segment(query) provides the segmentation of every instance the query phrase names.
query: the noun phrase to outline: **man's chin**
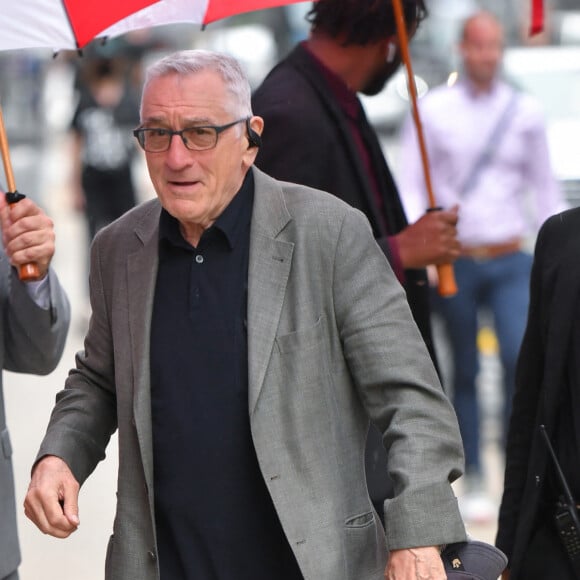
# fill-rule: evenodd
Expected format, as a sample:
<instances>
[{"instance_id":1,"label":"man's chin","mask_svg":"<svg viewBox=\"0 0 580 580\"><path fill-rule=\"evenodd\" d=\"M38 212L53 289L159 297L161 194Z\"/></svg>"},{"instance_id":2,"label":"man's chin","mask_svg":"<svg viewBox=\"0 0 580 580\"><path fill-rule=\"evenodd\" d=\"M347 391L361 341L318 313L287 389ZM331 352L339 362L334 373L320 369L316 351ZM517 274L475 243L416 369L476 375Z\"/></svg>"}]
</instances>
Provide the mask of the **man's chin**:
<instances>
[{"instance_id":1,"label":"man's chin","mask_svg":"<svg viewBox=\"0 0 580 580\"><path fill-rule=\"evenodd\" d=\"M396 58L393 62L385 64L384 68L375 77L370 79L368 83L359 91L366 96L375 96L382 91L387 83L399 68L401 64L400 59Z\"/></svg>"},{"instance_id":2,"label":"man's chin","mask_svg":"<svg viewBox=\"0 0 580 580\"><path fill-rule=\"evenodd\" d=\"M381 92L386 84L386 82L383 82L380 86L379 84L366 87L365 87L360 91L363 95L368 96L375 96Z\"/></svg>"}]
</instances>

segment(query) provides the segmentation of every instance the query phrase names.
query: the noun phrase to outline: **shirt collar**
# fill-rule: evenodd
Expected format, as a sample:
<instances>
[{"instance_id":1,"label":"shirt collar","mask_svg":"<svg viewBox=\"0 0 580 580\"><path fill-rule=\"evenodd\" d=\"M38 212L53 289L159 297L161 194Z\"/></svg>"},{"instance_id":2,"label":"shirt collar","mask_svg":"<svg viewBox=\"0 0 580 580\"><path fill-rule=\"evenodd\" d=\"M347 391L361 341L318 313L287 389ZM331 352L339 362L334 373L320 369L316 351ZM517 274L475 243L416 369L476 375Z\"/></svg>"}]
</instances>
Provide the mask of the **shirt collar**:
<instances>
[{"instance_id":1,"label":"shirt collar","mask_svg":"<svg viewBox=\"0 0 580 580\"><path fill-rule=\"evenodd\" d=\"M222 234L231 250L241 241L243 234L248 231L252 213L254 194L254 179L252 169L246 175L240 189L212 226L204 232L201 239L218 234ZM159 225L159 239L168 241L175 246L191 249L191 245L186 242L180 231L178 220L169 214L166 210L162 209Z\"/></svg>"},{"instance_id":2,"label":"shirt collar","mask_svg":"<svg viewBox=\"0 0 580 580\"><path fill-rule=\"evenodd\" d=\"M489 90L485 91L479 90L471 80L466 76L461 76L458 82L468 97L473 100L486 97L491 98L495 96L498 92L500 84L498 80L494 79L491 84Z\"/></svg>"},{"instance_id":3,"label":"shirt collar","mask_svg":"<svg viewBox=\"0 0 580 580\"><path fill-rule=\"evenodd\" d=\"M312 53L307 44L303 41L302 46L315 64L319 69L329 88L333 94L340 107L349 118L357 120L360 108L360 102L355 92L352 91L343 80L323 63Z\"/></svg>"}]
</instances>

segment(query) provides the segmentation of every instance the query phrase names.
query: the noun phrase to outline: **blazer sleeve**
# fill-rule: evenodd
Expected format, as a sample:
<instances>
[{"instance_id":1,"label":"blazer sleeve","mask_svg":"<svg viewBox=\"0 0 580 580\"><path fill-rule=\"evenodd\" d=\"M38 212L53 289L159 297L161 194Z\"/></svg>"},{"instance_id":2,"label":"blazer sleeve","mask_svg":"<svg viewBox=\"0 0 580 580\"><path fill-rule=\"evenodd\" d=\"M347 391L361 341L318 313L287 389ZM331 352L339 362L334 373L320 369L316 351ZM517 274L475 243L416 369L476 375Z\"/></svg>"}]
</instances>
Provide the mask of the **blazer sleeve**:
<instances>
[{"instance_id":1,"label":"blazer sleeve","mask_svg":"<svg viewBox=\"0 0 580 580\"><path fill-rule=\"evenodd\" d=\"M385 502L386 537L389 549L443 544L465 540L465 532L451 484L462 473L464 461L462 444L455 413L441 386L425 345L411 314L404 292L379 248L373 239L368 221L357 210L346 213L337 247L333 284L336 318L347 363L362 402L372 420L383 434L383 441L388 454L388 470L394 486L394 497Z\"/></svg>"},{"instance_id":2,"label":"blazer sleeve","mask_svg":"<svg viewBox=\"0 0 580 580\"><path fill-rule=\"evenodd\" d=\"M105 288L103 269L114 270L114 262L111 258L110 248L103 243L105 228L97 234L91 246L90 263L90 300L92 309L91 318L83 349L76 354L75 367L70 370L63 389L57 395L45 436L37 454L36 461L46 455L54 455L63 459L68 465L77 481L82 485L100 461L105 458L105 450L117 426L116 401L114 370L113 339L111 328L110 296Z\"/></svg>"},{"instance_id":3,"label":"blazer sleeve","mask_svg":"<svg viewBox=\"0 0 580 580\"><path fill-rule=\"evenodd\" d=\"M24 283L19 280L15 268L10 268L9 280L10 288L8 298L4 311L4 337L5 351L4 368L11 371L44 375L49 373L57 366L63 352L70 322L70 307L68 299L54 271L49 269L50 305L49 309L44 309L35 304L28 294Z\"/></svg>"}]
</instances>

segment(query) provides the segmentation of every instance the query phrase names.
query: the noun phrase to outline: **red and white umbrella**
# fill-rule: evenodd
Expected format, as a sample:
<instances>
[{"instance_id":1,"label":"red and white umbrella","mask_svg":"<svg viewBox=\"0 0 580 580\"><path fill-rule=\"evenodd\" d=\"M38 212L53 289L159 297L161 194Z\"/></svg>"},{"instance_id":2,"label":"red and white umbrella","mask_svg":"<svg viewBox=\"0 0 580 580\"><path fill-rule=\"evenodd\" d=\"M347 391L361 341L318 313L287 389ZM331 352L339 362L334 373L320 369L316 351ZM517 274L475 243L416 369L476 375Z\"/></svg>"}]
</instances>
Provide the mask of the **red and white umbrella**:
<instances>
[{"instance_id":1,"label":"red and white umbrella","mask_svg":"<svg viewBox=\"0 0 580 580\"><path fill-rule=\"evenodd\" d=\"M100 37L115 36L134 30L175 23L188 23L202 25L237 14L299 2L305 0L0 0L2 31L0 35L0 50L31 48L49 48L54 50L82 48L94 39Z\"/></svg>"}]
</instances>

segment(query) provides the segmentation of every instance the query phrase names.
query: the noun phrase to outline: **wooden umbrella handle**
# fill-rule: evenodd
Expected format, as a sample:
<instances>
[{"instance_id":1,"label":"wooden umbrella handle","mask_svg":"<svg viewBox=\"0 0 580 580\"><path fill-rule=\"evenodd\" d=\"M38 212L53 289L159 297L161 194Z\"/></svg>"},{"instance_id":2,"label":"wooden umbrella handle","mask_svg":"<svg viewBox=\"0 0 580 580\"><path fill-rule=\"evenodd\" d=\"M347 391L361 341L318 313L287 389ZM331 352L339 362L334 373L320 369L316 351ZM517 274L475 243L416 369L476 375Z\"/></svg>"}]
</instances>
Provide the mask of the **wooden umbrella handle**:
<instances>
[{"instance_id":1,"label":"wooden umbrella handle","mask_svg":"<svg viewBox=\"0 0 580 580\"><path fill-rule=\"evenodd\" d=\"M393 0L393 6L399 42L399 48L403 62L407 72L408 88L411 98L413 119L416 128L425 180L429 203L429 208L434 211L438 209L433 190L427 152L422 125L418 108L418 102L415 80L409 50L409 43L401 0ZM446 297L452 296L458 293L452 264L442 264L437 266L438 277L439 281L438 290L440 295Z\"/></svg>"},{"instance_id":2,"label":"wooden umbrella handle","mask_svg":"<svg viewBox=\"0 0 580 580\"><path fill-rule=\"evenodd\" d=\"M1 106L0 108L0 149L3 161L8 190L6 194L6 198L10 206L17 202L25 196L17 192L10 158L8 143ZM40 273L37 264L33 263L22 264L19 268L19 278L24 281L34 281L40 279Z\"/></svg>"}]
</instances>

